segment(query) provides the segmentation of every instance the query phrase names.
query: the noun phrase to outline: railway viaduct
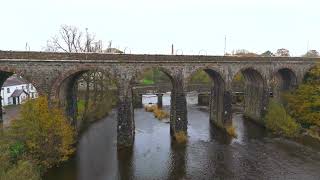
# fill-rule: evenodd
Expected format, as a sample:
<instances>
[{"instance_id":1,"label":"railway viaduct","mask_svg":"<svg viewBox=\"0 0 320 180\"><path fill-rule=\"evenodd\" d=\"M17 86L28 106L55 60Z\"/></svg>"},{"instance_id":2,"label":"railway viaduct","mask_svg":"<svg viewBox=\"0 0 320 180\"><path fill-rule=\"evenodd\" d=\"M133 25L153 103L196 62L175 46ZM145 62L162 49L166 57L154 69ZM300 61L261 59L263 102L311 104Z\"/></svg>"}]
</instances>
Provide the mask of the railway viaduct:
<instances>
[{"instance_id":1,"label":"railway viaduct","mask_svg":"<svg viewBox=\"0 0 320 180\"><path fill-rule=\"evenodd\" d=\"M15 73L21 76L33 84L41 95L45 95L51 100L58 99L61 107L65 108L69 118L73 121L76 114L76 100L75 83L81 74L91 70L96 70L107 74L115 79L117 83L118 93L118 114L117 118L118 122L117 129L118 135L117 142L119 146L131 146L134 141L134 116L132 87L137 78L145 71L151 69L157 69L163 72L170 78L172 85L171 95L170 132L173 134L182 131L187 133L187 114L186 95L187 83L194 73L200 70L204 71L213 79L213 84L210 90L210 122L221 128L225 128L227 124L231 122L232 115L231 110L232 106L231 101L231 84L232 80L237 73L241 72L245 79L245 115L258 122L263 123L261 118L265 112L268 101L270 85L276 80L279 91L288 90L294 88L303 81L305 74L313 67L320 62L320 58L286 57L250 57L228 56L203 56L183 55L111 54L89 53L62 53L40 52L0 51L0 86L11 75ZM2 116L1 109L0 114Z\"/></svg>"}]
</instances>

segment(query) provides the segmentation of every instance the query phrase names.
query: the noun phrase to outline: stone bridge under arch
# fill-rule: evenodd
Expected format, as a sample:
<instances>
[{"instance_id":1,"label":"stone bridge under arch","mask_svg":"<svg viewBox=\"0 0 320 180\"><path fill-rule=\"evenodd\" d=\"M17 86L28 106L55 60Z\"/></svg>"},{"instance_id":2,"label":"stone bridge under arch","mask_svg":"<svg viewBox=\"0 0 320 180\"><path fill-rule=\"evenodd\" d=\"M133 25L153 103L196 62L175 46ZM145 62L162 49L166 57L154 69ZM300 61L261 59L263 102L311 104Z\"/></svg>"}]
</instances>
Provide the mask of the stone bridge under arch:
<instances>
[{"instance_id":1,"label":"stone bridge under arch","mask_svg":"<svg viewBox=\"0 0 320 180\"><path fill-rule=\"evenodd\" d=\"M288 57L249 57L227 56L204 56L182 55L153 55L113 54L85 53L60 53L38 52L4 51L0 51L0 84L2 85L6 78L13 73L20 75L30 82L36 87L40 94L48 96L50 99L61 98L60 93L64 94L66 106L68 114L71 118L75 116L75 108L74 82L81 73L92 70L96 70L104 72L113 77L117 81L119 101L118 106L118 145L123 146L131 146L134 141L134 120L132 100L132 82L144 71L148 69L157 69L162 71L169 76L172 84L171 99L170 132L174 134L181 131L187 132L187 122L186 91L187 83L193 74L199 70L204 70L212 79L215 84L211 87L210 104L210 122L222 128L226 127L232 118L231 107L231 84L234 77L237 73L241 72L245 79L245 114L249 117L261 123L261 117L265 112L271 86L276 79L278 83L279 91L286 90L296 87L303 79L305 74L313 67L320 62L320 58Z\"/></svg>"}]
</instances>

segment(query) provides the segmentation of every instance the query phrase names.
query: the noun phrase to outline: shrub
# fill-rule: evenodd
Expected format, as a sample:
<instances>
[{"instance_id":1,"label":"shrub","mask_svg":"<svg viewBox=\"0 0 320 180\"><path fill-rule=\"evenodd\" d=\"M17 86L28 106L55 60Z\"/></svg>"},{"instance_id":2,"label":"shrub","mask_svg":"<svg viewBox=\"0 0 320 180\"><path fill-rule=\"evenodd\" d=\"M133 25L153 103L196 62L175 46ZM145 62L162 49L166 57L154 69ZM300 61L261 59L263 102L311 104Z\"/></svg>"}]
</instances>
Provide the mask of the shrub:
<instances>
[{"instance_id":1,"label":"shrub","mask_svg":"<svg viewBox=\"0 0 320 180\"><path fill-rule=\"evenodd\" d=\"M12 145L10 150L12 155L15 156L21 153L22 149L25 148L27 157L32 160L38 165L45 169L53 166L63 161L67 160L74 151L73 145L75 141L74 136L74 130L60 109L53 107L48 108L48 102L46 97L40 97L35 100L29 100L21 107L21 115L19 119L14 121L7 133L13 140L20 143Z\"/></svg>"},{"instance_id":2,"label":"shrub","mask_svg":"<svg viewBox=\"0 0 320 180\"><path fill-rule=\"evenodd\" d=\"M41 179L40 174L40 172L35 165L34 165L29 161L18 161L18 163L8 170L8 171L0 173L0 180L39 180Z\"/></svg>"},{"instance_id":3,"label":"shrub","mask_svg":"<svg viewBox=\"0 0 320 180\"><path fill-rule=\"evenodd\" d=\"M299 132L300 128L300 126L286 111L282 104L279 103L273 99L270 99L268 107L268 111L265 117L265 119L266 127L274 132L274 133L283 135L288 137L292 137L296 136Z\"/></svg>"},{"instance_id":4,"label":"shrub","mask_svg":"<svg viewBox=\"0 0 320 180\"><path fill-rule=\"evenodd\" d=\"M161 120L167 118L169 118L169 113L168 113L165 111L159 108L157 108L154 110L154 114L157 119Z\"/></svg>"}]
</instances>

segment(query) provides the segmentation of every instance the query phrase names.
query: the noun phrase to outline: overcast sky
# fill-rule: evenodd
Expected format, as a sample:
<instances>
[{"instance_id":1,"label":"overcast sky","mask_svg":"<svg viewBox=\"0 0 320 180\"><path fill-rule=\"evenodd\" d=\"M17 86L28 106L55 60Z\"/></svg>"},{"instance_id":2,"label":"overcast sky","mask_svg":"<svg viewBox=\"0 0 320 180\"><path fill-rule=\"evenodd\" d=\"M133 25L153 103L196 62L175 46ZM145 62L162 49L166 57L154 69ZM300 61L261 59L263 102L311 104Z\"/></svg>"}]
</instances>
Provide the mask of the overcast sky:
<instances>
[{"instance_id":1,"label":"overcast sky","mask_svg":"<svg viewBox=\"0 0 320 180\"><path fill-rule=\"evenodd\" d=\"M40 51L45 47L47 39L58 33L59 27L63 24L77 26L83 30L86 28L95 33L97 39L101 39L106 47L110 39L113 46L122 50L126 47L135 53L169 54L172 42L176 49L180 49L178 53L189 54L195 54L222 55L224 51L224 38L227 37L227 51L230 52L235 49L246 49L254 52L261 53L267 50L275 51L279 48L288 48L293 55L300 55L306 52L309 44L309 49L320 50L320 0L303 0L299 1L293 0L225 0L221 1L209 0L117 0L113 1L105 0L25 0L0 0L0 50L25 50L25 43L29 44L31 50Z\"/></svg>"}]
</instances>

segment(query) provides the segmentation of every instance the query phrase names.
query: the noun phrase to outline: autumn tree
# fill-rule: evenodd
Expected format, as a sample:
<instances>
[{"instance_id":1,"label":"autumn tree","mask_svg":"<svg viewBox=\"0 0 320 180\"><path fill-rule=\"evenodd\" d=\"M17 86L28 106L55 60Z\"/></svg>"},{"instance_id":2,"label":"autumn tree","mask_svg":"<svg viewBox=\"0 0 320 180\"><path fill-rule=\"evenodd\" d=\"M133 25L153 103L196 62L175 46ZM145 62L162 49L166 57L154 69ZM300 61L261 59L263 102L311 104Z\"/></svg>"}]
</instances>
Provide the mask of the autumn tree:
<instances>
[{"instance_id":1,"label":"autumn tree","mask_svg":"<svg viewBox=\"0 0 320 180\"><path fill-rule=\"evenodd\" d=\"M251 52L245 49L239 49L235 51L234 50L232 54L238 56L243 56L254 57L258 56L258 54Z\"/></svg>"},{"instance_id":2,"label":"autumn tree","mask_svg":"<svg viewBox=\"0 0 320 180\"><path fill-rule=\"evenodd\" d=\"M309 50L305 55L304 53L303 57L319 57L319 52L315 50Z\"/></svg>"},{"instance_id":3,"label":"autumn tree","mask_svg":"<svg viewBox=\"0 0 320 180\"><path fill-rule=\"evenodd\" d=\"M276 56L285 57L289 57L290 55L290 54L289 50L288 50L284 48L280 48L282 49L278 49L276 53Z\"/></svg>"},{"instance_id":4,"label":"autumn tree","mask_svg":"<svg viewBox=\"0 0 320 180\"><path fill-rule=\"evenodd\" d=\"M287 102L289 113L305 127L309 127L315 125L320 127L320 88L319 90L320 84L320 68L316 67L311 70L305 77L304 83L300 85L297 89L288 94L285 95Z\"/></svg>"},{"instance_id":5,"label":"autumn tree","mask_svg":"<svg viewBox=\"0 0 320 180\"><path fill-rule=\"evenodd\" d=\"M75 135L74 130L64 115L64 113L58 108L52 107L48 108L48 102L46 97L40 97L34 100L30 100L23 104L21 111L21 115L18 120L13 121L8 132L8 136L12 139L10 140L15 143L13 147L18 150L12 152L18 152L18 157L21 150L28 160L29 158L38 165L46 169L67 160L74 151L73 145L75 142Z\"/></svg>"}]
</instances>

